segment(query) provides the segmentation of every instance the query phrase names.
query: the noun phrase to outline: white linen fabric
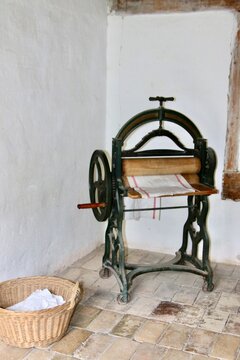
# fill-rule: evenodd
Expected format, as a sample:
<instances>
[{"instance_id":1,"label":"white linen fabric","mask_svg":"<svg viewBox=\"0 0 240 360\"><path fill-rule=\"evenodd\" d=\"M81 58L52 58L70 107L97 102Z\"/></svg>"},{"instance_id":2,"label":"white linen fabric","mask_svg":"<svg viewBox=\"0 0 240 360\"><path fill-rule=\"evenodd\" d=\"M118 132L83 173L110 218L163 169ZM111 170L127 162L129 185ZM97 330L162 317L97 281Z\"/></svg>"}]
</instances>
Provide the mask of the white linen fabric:
<instances>
[{"instance_id":1,"label":"white linen fabric","mask_svg":"<svg viewBox=\"0 0 240 360\"><path fill-rule=\"evenodd\" d=\"M64 304L65 302L62 296L53 294L47 289L45 289L41 290L39 289L35 291L29 296L24 300L18 303L7 308L5 309L20 312L26 312L40 310L52 308L56 306Z\"/></svg>"},{"instance_id":2,"label":"white linen fabric","mask_svg":"<svg viewBox=\"0 0 240 360\"><path fill-rule=\"evenodd\" d=\"M140 193L143 199L145 199L163 196L169 195L170 196L177 194L183 194L189 192L194 192L195 190L186 180L181 174L177 174L175 175L171 175L137 176L129 176L127 177L130 187L134 188L136 191Z\"/></svg>"},{"instance_id":3,"label":"white linen fabric","mask_svg":"<svg viewBox=\"0 0 240 360\"><path fill-rule=\"evenodd\" d=\"M160 197L156 197L147 199L131 199L126 197L124 200L125 209L132 209L135 211L128 212L124 212L124 219L127 220L140 220L140 218L146 218L154 220L160 220L161 210L157 209L162 206L161 205L161 199ZM150 208L153 210L141 211L140 210L145 208Z\"/></svg>"}]
</instances>

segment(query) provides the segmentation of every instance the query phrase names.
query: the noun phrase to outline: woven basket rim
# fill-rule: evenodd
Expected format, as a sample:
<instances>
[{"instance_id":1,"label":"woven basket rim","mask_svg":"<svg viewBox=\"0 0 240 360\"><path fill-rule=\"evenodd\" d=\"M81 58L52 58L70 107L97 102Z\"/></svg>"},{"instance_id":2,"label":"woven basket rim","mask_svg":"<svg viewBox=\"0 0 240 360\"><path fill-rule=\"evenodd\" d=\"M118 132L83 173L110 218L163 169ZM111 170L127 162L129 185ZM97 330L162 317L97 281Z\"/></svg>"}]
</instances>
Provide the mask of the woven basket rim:
<instances>
[{"instance_id":1,"label":"woven basket rim","mask_svg":"<svg viewBox=\"0 0 240 360\"><path fill-rule=\"evenodd\" d=\"M64 311L72 309L75 305L74 299L78 297L82 298L83 291L82 286L77 282L73 282L73 281L56 276L31 276L29 277L23 277L7 280L3 282L0 282L0 287L8 284L27 281L36 280L52 280L61 281L66 284L73 286L73 293L70 299L63 304L51 308L45 309L26 312L21 312L10 310L5 309L0 307L0 316L23 317L36 317L56 314Z\"/></svg>"},{"instance_id":2,"label":"woven basket rim","mask_svg":"<svg viewBox=\"0 0 240 360\"><path fill-rule=\"evenodd\" d=\"M34 275L36 276L19 277L3 281L4 282L0 282L0 286L13 282L22 281L40 280L45 280L43 279L50 280L58 280L67 283L69 283L69 285L75 285L75 282L71 280L67 279L57 276L38 275L36 275L38 276Z\"/></svg>"}]
</instances>

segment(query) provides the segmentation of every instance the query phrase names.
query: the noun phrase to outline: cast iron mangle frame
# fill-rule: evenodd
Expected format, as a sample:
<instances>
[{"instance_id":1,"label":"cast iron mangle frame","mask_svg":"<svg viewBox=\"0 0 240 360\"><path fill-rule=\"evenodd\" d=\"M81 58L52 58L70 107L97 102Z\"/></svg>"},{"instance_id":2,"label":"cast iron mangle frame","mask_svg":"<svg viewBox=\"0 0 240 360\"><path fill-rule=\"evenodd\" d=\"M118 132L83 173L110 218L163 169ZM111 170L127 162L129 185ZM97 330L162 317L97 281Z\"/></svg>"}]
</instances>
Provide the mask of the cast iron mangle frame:
<instances>
[{"instance_id":1,"label":"cast iron mangle frame","mask_svg":"<svg viewBox=\"0 0 240 360\"><path fill-rule=\"evenodd\" d=\"M214 187L214 173L216 165L215 151L207 146L207 141L202 135L197 127L191 120L181 113L163 107L164 101L172 101L173 98L156 97L149 99L160 101L160 107L141 112L133 117L121 128L112 142L112 168L111 173L105 160L103 161L106 167L105 172L109 178L106 184L111 183L111 191L102 192L98 197L103 201L104 193L108 194L108 198L100 204L95 204L104 210L94 213L98 221L109 219L105 234L105 248L100 276L104 278L114 274L119 285L120 291L118 298L120 303L127 303L130 298L129 292L134 278L142 274L158 271L175 270L193 273L203 276L205 280L203 288L209 291L213 290L213 274L209 258L210 241L206 224L209 207L208 196L218 192ZM123 235L123 228L124 214L136 209L126 208L124 202L124 197L129 196L129 190L124 181L123 162L127 159L148 159L151 158L178 158L180 163L182 158L197 158L201 165L200 169L197 175L199 179L195 192L185 194L188 204L181 206L163 206L156 209L163 210L187 208L187 220L183 226L182 245L172 260L149 265L139 264L130 264L126 262L126 250ZM157 127L146 134L129 150L124 147L126 140L135 130L148 123L156 123ZM166 148L142 149L145 144L149 144L151 139L160 137L168 137L180 150ZM163 126L167 123L171 123L187 132L192 139L192 148L186 147L173 132L168 130ZM91 201L94 202L94 195L90 190L95 186L89 182ZM98 154L98 150L93 155L94 160L90 167L92 169ZM149 211L153 208L145 208L138 211ZM199 254L199 247L202 247L201 256ZM101 150L100 157L104 157Z\"/></svg>"}]
</instances>

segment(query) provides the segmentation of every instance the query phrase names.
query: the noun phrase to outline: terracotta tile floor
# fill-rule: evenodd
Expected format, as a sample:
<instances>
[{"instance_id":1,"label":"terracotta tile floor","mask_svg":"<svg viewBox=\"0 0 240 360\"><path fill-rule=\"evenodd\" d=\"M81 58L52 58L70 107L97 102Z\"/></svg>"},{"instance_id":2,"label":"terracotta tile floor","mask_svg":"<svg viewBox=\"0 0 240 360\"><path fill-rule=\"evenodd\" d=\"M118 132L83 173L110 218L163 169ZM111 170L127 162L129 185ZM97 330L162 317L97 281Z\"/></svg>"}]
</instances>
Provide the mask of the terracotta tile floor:
<instances>
[{"instance_id":1,"label":"terracotta tile floor","mask_svg":"<svg viewBox=\"0 0 240 360\"><path fill-rule=\"evenodd\" d=\"M99 277L98 272L101 267L101 259L104 247L100 247L86 257L76 262L62 273L57 275L74 280L81 280L85 291L84 296L75 313L68 332L63 339L47 348L41 349L20 349L0 343L0 360L60 360L81 359L92 360L96 359L107 360L149 360L162 359L176 360L233 359L240 360L240 266L234 266L223 264L214 264L214 274L215 290L210 293L202 291L202 278L189 273L169 272L151 273L140 276L134 279L131 294L131 302L126 305L119 305L116 300L118 289L114 276L104 280ZM130 250L128 256L128 262L136 262L140 260L149 263L153 262L160 258L169 259L169 255L137 250Z\"/></svg>"}]
</instances>

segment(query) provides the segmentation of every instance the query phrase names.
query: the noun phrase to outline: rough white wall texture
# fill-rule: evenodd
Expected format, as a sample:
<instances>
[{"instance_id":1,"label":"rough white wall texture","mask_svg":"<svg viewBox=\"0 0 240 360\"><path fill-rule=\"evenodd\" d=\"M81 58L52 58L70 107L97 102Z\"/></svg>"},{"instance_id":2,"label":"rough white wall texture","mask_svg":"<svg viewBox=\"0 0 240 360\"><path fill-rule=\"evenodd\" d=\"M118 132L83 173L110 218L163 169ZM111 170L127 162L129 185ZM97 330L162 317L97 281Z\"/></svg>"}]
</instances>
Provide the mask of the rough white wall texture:
<instances>
[{"instance_id":1,"label":"rough white wall texture","mask_svg":"<svg viewBox=\"0 0 240 360\"><path fill-rule=\"evenodd\" d=\"M176 98L175 103L168 103L167 106L183 113L195 122L203 134L208 140L208 144L215 149L218 159L218 166L216 174L216 187L221 191L227 119L227 109L228 79L232 45L236 29L236 22L233 13L226 11L213 11L181 14L120 16L108 16L108 46L107 119L106 133L107 147L110 153L110 140L115 136L121 125L138 112L156 106L148 101L148 97L157 95L172 96ZM210 198L210 213L208 219L208 227L212 242L211 255L213 260L238 264L240 260L239 237L239 216L240 204L229 201L222 201L220 194ZM180 247L182 226L186 218L186 212L175 210L171 212L162 212L160 221L143 220L138 222L128 221L126 227L126 238L129 246L172 253Z\"/></svg>"},{"instance_id":2,"label":"rough white wall texture","mask_svg":"<svg viewBox=\"0 0 240 360\"><path fill-rule=\"evenodd\" d=\"M0 112L1 116L0 139L0 164L1 168L0 185L0 241L1 247L0 280L20 276L51 273L91 251L103 240L99 225L88 211L81 212L76 208L77 202L88 202L88 174L89 156L95 148L103 148L105 139L106 69L106 43L107 9L105 0L67 0L35 0L0 0Z\"/></svg>"}]
</instances>

